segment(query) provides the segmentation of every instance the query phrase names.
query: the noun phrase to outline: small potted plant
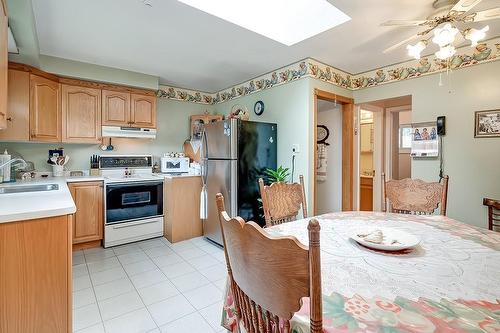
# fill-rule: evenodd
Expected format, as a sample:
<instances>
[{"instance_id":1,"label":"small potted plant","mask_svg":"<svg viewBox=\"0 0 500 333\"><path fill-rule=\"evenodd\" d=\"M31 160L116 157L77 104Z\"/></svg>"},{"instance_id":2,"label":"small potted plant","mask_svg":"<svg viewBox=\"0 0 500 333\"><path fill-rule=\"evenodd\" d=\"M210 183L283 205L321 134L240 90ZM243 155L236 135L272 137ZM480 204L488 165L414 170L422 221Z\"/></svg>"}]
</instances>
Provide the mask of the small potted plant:
<instances>
[{"instance_id":1,"label":"small potted plant","mask_svg":"<svg viewBox=\"0 0 500 333\"><path fill-rule=\"evenodd\" d=\"M280 165L276 170L269 168L268 167L265 171L266 179L268 183L283 182L287 182L290 175L289 168L284 168L284 167Z\"/></svg>"}]
</instances>

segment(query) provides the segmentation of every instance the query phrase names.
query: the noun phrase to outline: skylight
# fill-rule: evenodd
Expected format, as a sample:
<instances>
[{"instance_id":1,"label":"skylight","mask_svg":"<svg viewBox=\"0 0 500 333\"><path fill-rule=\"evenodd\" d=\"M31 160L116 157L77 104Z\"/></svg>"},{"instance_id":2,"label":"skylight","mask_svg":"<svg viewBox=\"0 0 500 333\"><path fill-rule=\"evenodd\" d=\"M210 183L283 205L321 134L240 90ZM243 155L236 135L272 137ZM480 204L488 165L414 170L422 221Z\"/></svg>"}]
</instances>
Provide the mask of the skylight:
<instances>
[{"instance_id":1,"label":"skylight","mask_svg":"<svg viewBox=\"0 0 500 333\"><path fill-rule=\"evenodd\" d=\"M295 44L341 24L351 19L350 17L325 0L178 0L181 2L262 35L288 46Z\"/></svg>"}]
</instances>

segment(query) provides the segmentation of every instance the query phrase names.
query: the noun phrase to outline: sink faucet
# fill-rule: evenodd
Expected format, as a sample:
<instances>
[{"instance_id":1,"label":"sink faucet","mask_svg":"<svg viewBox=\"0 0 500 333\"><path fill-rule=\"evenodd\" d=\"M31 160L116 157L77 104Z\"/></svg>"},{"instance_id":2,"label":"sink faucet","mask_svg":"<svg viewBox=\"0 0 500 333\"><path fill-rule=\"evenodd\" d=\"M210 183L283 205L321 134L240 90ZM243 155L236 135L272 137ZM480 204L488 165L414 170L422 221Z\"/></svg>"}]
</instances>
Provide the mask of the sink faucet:
<instances>
[{"instance_id":1,"label":"sink faucet","mask_svg":"<svg viewBox=\"0 0 500 333\"><path fill-rule=\"evenodd\" d=\"M23 164L22 168L26 168L27 164L26 161L20 158L14 158L2 164L0 164L0 170L2 170L6 167L17 162L21 162Z\"/></svg>"}]
</instances>

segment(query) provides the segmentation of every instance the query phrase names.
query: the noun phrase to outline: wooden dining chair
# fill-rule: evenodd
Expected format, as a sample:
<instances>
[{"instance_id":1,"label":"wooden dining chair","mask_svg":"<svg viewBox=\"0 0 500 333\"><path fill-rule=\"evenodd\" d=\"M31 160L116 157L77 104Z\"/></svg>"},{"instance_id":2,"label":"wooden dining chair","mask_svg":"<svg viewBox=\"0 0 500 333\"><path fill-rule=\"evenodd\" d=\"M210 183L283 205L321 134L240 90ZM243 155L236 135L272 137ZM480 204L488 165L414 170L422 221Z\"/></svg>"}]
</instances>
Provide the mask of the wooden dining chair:
<instances>
[{"instance_id":1,"label":"wooden dining chair","mask_svg":"<svg viewBox=\"0 0 500 333\"><path fill-rule=\"evenodd\" d=\"M500 228L500 200L491 199L487 198L483 198L483 205L487 206L488 208L488 229L491 230L495 230L496 228Z\"/></svg>"},{"instance_id":2,"label":"wooden dining chair","mask_svg":"<svg viewBox=\"0 0 500 333\"><path fill-rule=\"evenodd\" d=\"M304 179L302 175L299 176L299 183L288 184L284 182L277 182L265 186L262 178L259 179L259 184L261 195L266 226L268 227L296 220L298 214L302 206L303 217L307 218L307 208L304 185Z\"/></svg>"},{"instance_id":3,"label":"wooden dining chair","mask_svg":"<svg viewBox=\"0 0 500 333\"><path fill-rule=\"evenodd\" d=\"M448 182L449 176L444 176L440 182L425 182L419 179L414 179L408 178L400 180L392 180L386 181L384 172L382 173L384 197L383 211L389 210L391 212L404 214L425 215L433 214L438 207L440 208L440 215L446 216L447 202Z\"/></svg>"},{"instance_id":4,"label":"wooden dining chair","mask_svg":"<svg viewBox=\"0 0 500 333\"><path fill-rule=\"evenodd\" d=\"M239 217L230 218L225 210L223 196L219 193L216 197L223 239L225 255L231 290L236 307L238 321L248 333L290 333L290 320L301 307L303 297L310 297L310 333L322 333L322 307L321 284L320 255L320 227L318 221L313 218L308 224L309 238L309 247L303 245L294 237L271 237L267 232L254 222L245 223L243 219Z\"/></svg>"}]
</instances>

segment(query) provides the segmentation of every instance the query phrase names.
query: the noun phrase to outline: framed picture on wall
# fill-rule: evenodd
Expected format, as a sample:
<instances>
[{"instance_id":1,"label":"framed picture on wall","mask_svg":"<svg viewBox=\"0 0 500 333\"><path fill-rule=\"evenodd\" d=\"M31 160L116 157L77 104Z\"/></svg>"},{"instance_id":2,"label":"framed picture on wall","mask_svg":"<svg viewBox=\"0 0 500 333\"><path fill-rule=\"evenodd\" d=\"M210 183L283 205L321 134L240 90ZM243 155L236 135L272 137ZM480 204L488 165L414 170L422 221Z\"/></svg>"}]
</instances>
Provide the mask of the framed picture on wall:
<instances>
[{"instance_id":1,"label":"framed picture on wall","mask_svg":"<svg viewBox=\"0 0 500 333\"><path fill-rule=\"evenodd\" d=\"M439 156L439 148L438 137L437 133L436 122L430 122L424 123L412 124L411 141L411 157L429 157L434 158Z\"/></svg>"},{"instance_id":2,"label":"framed picture on wall","mask_svg":"<svg viewBox=\"0 0 500 333\"><path fill-rule=\"evenodd\" d=\"M500 109L496 109L498 110L478 111L475 112L475 126L474 137L478 138L485 137L500 137Z\"/></svg>"}]
</instances>

